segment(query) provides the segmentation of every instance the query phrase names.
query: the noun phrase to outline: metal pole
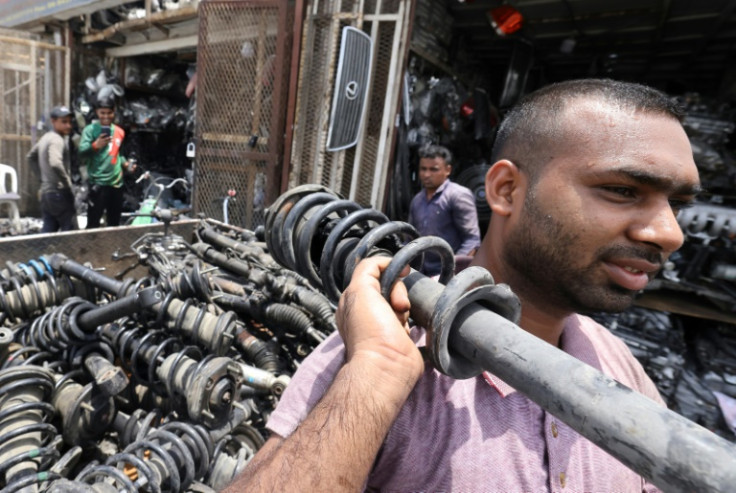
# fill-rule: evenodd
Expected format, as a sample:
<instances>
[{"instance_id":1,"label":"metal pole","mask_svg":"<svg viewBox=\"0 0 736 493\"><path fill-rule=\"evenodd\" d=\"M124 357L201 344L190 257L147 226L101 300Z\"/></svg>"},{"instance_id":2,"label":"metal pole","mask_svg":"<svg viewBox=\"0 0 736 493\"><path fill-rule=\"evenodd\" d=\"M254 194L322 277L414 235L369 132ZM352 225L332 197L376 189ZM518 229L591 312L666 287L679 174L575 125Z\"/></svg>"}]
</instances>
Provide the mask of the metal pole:
<instances>
[{"instance_id":1,"label":"metal pole","mask_svg":"<svg viewBox=\"0 0 736 493\"><path fill-rule=\"evenodd\" d=\"M472 303L459 313L449 334L449 347L452 352L499 377L607 452L663 490L669 492L733 492L736 487L736 446L694 423L621 384L592 367L525 331L510 321L477 303ZM414 271L404 279L412 306L411 315L417 323L426 327L443 290L442 285Z\"/></svg>"}]
</instances>

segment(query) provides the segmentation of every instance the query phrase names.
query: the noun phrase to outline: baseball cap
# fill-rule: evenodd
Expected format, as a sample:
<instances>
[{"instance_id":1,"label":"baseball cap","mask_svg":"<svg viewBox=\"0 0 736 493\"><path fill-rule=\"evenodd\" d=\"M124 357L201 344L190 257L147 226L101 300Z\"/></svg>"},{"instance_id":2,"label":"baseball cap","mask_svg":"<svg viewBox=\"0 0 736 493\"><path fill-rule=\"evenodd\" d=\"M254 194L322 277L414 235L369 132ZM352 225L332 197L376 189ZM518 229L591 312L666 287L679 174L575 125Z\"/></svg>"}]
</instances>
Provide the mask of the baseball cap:
<instances>
[{"instance_id":1,"label":"baseball cap","mask_svg":"<svg viewBox=\"0 0 736 493\"><path fill-rule=\"evenodd\" d=\"M66 106L58 106L54 108L53 108L51 112L50 113L50 117L53 119L62 118L68 116L70 116L72 113L68 107Z\"/></svg>"}]
</instances>

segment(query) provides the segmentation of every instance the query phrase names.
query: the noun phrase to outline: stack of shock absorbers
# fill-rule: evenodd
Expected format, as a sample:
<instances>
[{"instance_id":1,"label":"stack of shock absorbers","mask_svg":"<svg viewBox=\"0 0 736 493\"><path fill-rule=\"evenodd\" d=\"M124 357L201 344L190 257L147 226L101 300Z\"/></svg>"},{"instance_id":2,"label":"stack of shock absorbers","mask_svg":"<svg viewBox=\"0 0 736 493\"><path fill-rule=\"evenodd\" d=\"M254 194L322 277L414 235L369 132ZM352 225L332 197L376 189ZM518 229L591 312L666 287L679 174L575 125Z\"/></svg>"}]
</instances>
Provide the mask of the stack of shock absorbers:
<instances>
[{"instance_id":1,"label":"stack of shock absorbers","mask_svg":"<svg viewBox=\"0 0 736 493\"><path fill-rule=\"evenodd\" d=\"M425 252L432 251L443 259L439 283L414 270L403 279L412 304L411 319L427 331L426 357L434 368L454 378L470 378L489 370L666 491L729 491L736 482L736 447L642 397L517 327L521 305L508 286L495 284L487 270L471 266L455 276L452 250L441 238L420 237L409 224L390 221L377 210L364 208L322 187L308 184L280 196L267 212L264 231L257 233L203 219L191 242L167 233L146 235L131 245L135 262L148 268L144 277L111 276L59 253L8 265L0 274L0 484L4 491L98 492L131 491L218 491L240 472L265 440L264 424L301 361L335 330L334 309L359 260L371 255L394 257L380 282L385 297L408 265L415 267Z\"/></svg>"},{"instance_id":2,"label":"stack of shock absorbers","mask_svg":"<svg viewBox=\"0 0 736 493\"><path fill-rule=\"evenodd\" d=\"M264 425L302 359L335 329L333 304L301 276L278 265L253 232L203 219L192 242L167 233L143 236L132 245L132 255L117 255L145 268L141 277L114 276L60 253L5 264L0 272L0 491L112 492L219 491L240 471L265 441Z\"/></svg>"}]
</instances>

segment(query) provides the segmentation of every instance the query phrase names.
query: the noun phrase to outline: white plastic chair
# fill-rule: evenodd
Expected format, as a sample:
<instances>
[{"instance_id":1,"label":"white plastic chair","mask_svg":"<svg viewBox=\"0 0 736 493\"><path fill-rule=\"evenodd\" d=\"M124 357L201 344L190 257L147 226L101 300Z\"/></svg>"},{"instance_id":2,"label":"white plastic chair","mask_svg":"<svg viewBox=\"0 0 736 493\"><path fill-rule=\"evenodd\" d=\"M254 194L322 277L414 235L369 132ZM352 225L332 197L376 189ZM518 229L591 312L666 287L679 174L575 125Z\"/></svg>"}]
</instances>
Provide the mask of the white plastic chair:
<instances>
[{"instance_id":1,"label":"white plastic chair","mask_svg":"<svg viewBox=\"0 0 736 493\"><path fill-rule=\"evenodd\" d=\"M7 205L9 211L8 215L16 228L20 228L20 218L18 204L21 198L18 192L18 182L16 170L12 167L4 164L0 164L0 210L3 205Z\"/></svg>"}]
</instances>

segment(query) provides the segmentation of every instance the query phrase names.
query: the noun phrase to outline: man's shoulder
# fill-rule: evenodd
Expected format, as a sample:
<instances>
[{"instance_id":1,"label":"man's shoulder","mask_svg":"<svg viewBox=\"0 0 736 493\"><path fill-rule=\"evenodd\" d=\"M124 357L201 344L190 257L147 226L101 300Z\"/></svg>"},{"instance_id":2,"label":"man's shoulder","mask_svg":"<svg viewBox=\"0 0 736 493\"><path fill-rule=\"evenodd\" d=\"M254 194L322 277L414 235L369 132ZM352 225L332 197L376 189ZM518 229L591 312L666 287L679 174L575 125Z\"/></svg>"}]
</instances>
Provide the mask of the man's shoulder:
<instances>
[{"instance_id":1,"label":"man's shoulder","mask_svg":"<svg viewBox=\"0 0 736 493\"><path fill-rule=\"evenodd\" d=\"M454 196L465 194L472 196L472 191L468 188L464 186L452 181L449 178L446 182L446 187L445 191L450 192Z\"/></svg>"},{"instance_id":2,"label":"man's shoulder","mask_svg":"<svg viewBox=\"0 0 736 493\"><path fill-rule=\"evenodd\" d=\"M64 145L64 138L55 131L52 130L47 132L39 139L38 143L39 147L46 147L50 145Z\"/></svg>"},{"instance_id":3,"label":"man's shoulder","mask_svg":"<svg viewBox=\"0 0 736 493\"><path fill-rule=\"evenodd\" d=\"M644 369L623 340L617 336L614 332L587 316L581 315L574 315L581 333L593 346L593 353L588 353L585 348L586 344L583 338L572 343L582 353L575 356L589 364L600 369L605 373L622 383L661 403L661 399L655 385L647 375ZM585 361L589 358L593 358L593 361Z\"/></svg>"}]
</instances>

